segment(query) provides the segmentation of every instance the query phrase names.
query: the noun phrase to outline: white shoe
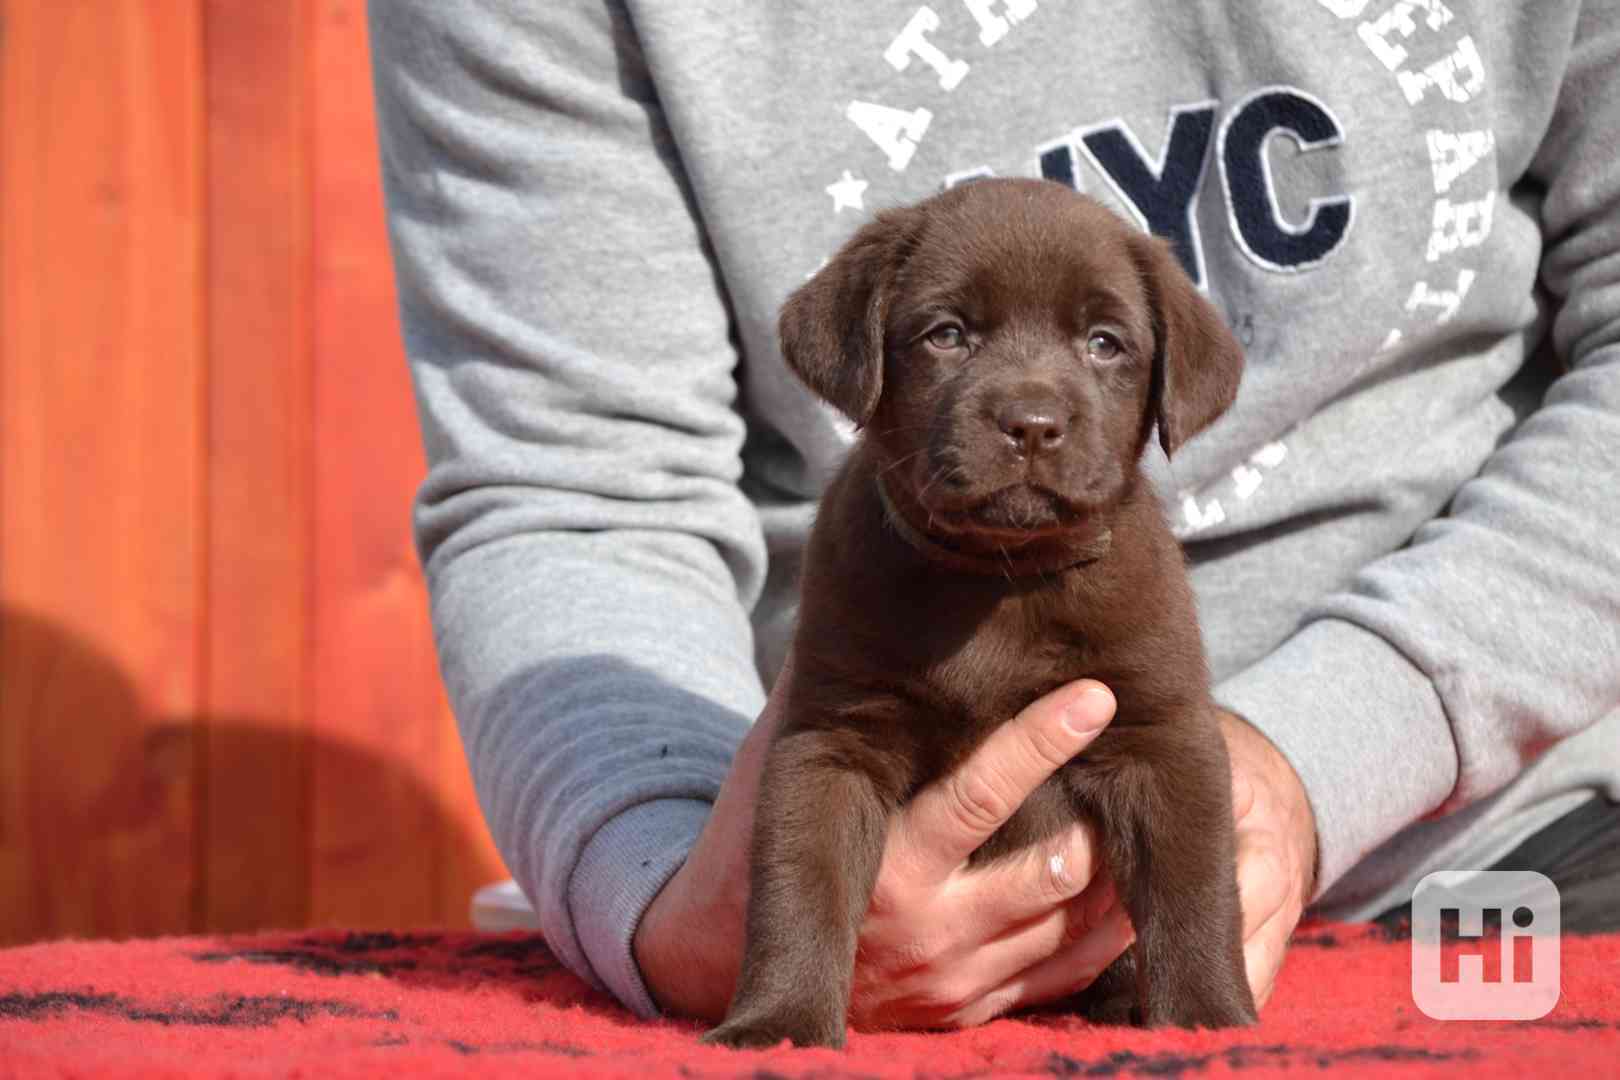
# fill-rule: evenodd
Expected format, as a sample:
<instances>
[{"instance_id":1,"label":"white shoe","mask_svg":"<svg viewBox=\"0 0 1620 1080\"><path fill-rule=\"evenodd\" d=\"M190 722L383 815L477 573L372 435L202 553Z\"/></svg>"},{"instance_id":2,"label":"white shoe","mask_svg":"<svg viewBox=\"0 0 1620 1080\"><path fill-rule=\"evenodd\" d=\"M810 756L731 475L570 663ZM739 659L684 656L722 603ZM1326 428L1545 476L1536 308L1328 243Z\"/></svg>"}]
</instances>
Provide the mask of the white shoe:
<instances>
[{"instance_id":1,"label":"white shoe","mask_svg":"<svg viewBox=\"0 0 1620 1080\"><path fill-rule=\"evenodd\" d=\"M470 907L470 919L475 930L486 932L501 932L539 929L538 916L532 904L513 879L480 887L473 896Z\"/></svg>"}]
</instances>

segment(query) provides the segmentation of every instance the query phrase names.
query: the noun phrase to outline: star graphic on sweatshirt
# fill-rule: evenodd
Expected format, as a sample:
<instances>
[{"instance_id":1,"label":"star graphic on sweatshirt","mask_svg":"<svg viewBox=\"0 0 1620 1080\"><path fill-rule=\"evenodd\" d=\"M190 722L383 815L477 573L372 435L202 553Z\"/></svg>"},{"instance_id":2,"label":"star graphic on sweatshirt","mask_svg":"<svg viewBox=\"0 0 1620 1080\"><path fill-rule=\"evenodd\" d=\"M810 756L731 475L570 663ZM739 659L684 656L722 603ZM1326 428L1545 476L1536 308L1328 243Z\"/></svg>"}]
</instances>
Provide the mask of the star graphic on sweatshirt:
<instances>
[{"instance_id":1,"label":"star graphic on sweatshirt","mask_svg":"<svg viewBox=\"0 0 1620 1080\"><path fill-rule=\"evenodd\" d=\"M847 168L839 181L826 187L825 191L834 199L834 213L841 212L845 207L857 210L864 210L863 198L864 192L869 185L867 181L856 179Z\"/></svg>"}]
</instances>

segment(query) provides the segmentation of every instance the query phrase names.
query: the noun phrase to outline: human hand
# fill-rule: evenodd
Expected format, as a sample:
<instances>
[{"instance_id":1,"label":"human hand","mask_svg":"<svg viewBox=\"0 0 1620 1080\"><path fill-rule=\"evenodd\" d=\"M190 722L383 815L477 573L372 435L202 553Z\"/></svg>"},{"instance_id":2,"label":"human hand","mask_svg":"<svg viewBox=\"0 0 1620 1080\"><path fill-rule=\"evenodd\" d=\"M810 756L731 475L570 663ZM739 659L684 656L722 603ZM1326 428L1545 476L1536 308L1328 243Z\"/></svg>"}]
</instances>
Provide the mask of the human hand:
<instances>
[{"instance_id":1,"label":"human hand","mask_svg":"<svg viewBox=\"0 0 1620 1080\"><path fill-rule=\"evenodd\" d=\"M872 901L859 935L850 1017L860 1027L943 1027L976 1025L1010 1009L1059 999L1083 988L1130 944L1134 933L1106 875L1101 873L1089 827L1080 824L1042 846L986 867L967 869L966 860L1051 773L1090 743L1112 718L1115 700L1101 684L1086 679L1053 691L1001 727L957 770L924 789L893 818ZM633 938L634 955L650 991L663 1010L713 1021L724 1017L737 978L743 949L753 811L766 751L781 718L791 666L779 678L765 709L740 748L712 812L689 857L651 904Z\"/></svg>"},{"instance_id":2,"label":"human hand","mask_svg":"<svg viewBox=\"0 0 1620 1080\"><path fill-rule=\"evenodd\" d=\"M1316 859L1316 832L1314 816L1300 779L1290 763L1263 734L1238 716L1222 710L1220 722L1232 769L1238 881L1243 918L1244 953L1247 973L1257 1008L1263 1008L1273 989L1290 938L1314 890Z\"/></svg>"}]
</instances>

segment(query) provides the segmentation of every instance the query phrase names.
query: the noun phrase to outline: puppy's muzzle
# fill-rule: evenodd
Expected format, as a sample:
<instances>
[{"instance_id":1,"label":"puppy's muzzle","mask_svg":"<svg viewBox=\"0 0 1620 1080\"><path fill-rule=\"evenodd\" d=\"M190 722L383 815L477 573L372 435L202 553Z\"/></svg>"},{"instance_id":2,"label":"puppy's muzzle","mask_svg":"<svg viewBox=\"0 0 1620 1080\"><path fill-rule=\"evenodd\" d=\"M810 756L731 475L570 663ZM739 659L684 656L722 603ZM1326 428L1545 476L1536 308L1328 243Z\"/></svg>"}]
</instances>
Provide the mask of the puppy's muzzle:
<instances>
[{"instance_id":1,"label":"puppy's muzzle","mask_svg":"<svg viewBox=\"0 0 1620 1080\"><path fill-rule=\"evenodd\" d=\"M1065 442L1075 418L1066 403L1054 392L1018 394L994 407L994 421L997 428L1016 454L1023 458L1032 459L1057 452Z\"/></svg>"}]
</instances>

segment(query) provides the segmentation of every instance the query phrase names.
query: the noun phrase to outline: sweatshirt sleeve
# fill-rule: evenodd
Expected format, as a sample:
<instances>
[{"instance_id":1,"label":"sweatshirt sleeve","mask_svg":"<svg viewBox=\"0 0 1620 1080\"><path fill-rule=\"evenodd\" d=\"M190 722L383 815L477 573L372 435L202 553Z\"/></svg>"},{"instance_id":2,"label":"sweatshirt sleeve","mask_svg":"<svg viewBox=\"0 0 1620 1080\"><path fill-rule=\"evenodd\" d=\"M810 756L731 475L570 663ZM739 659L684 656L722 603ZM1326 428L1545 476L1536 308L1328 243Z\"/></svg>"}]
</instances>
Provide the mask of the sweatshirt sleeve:
<instances>
[{"instance_id":1,"label":"sweatshirt sleeve","mask_svg":"<svg viewBox=\"0 0 1620 1080\"><path fill-rule=\"evenodd\" d=\"M737 412L730 316L687 184L628 20L616 5L388 0L371 4L370 19L385 189L404 333L430 470L415 500L414 532L429 584L438 655L484 814L511 872L535 905L545 938L567 966L645 1016L656 1012L629 949L639 916L688 853L743 734L763 703L747 611L760 590L766 562L758 515L738 487L743 424Z\"/></svg>"},{"instance_id":2,"label":"sweatshirt sleeve","mask_svg":"<svg viewBox=\"0 0 1620 1080\"><path fill-rule=\"evenodd\" d=\"M1616 497L1620 495L1620 167L1620 23L1589 2L1577 21L1554 114L1524 181L1540 192L1544 249L1541 282L1556 305L1551 335L1562 370L1542 402L1456 494L1446 514L1420 528L1408 546L1363 568L1345 589L1315 605L1291 640L1217 688L1217 700L1264 731L1297 768L1316 814L1321 859L1317 896L1384 840L1426 815L1451 813L1502 788L1546 747L1598 721L1620 697L1620 549L1614 530Z\"/></svg>"}]
</instances>

